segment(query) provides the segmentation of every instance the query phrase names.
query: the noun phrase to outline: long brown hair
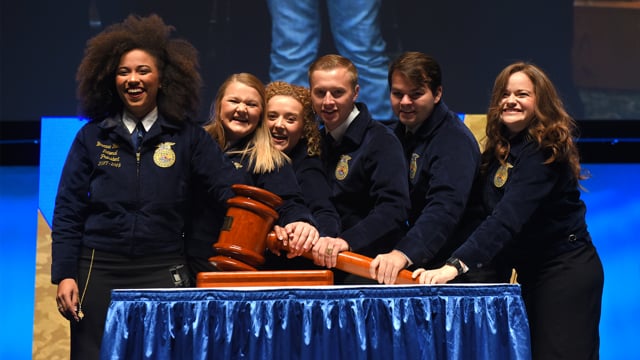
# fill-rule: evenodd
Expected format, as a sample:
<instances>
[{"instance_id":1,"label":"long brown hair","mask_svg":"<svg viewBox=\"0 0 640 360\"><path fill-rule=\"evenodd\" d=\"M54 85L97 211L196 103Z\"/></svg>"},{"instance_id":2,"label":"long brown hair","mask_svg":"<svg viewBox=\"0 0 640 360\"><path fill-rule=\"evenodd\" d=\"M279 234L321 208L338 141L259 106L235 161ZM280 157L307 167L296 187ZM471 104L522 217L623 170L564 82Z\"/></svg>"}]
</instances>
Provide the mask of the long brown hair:
<instances>
[{"instance_id":1,"label":"long brown hair","mask_svg":"<svg viewBox=\"0 0 640 360\"><path fill-rule=\"evenodd\" d=\"M486 170L488 164L494 157L504 165L510 150L507 128L501 120L501 113L502 109L501 100L511 75L518 72L524 73L532 81L536 97L534 115L526 130L526 136L536 142L540 148L544 150L547 157L544 164L556 162L567 162L574 177L578 180L588 177L581 173L579 154L574 138L577 129L574 119L567 113L559 96L553 84L546 74L538 67L532 64L523 62L516 62L503 69L497 77L494 84L487 116L487 140L485 150L483 154L483 170Z\"/></svg>"},{"instance_id":2,"label":"long brown hair","mask_svg":"<svg viewBox=\"0 0 640 360\"><path fill-rule=\"evenodd\" d=\"M221 105L226 91L229 85L236 82L246 85L256 90L260 97L260 102L261 114L259 122L251 137L244 148L240 150L229 151L229 154L240 154L242 158L249 157L249 165L254 165L253 170L256 174L271 172L281 167L289 160L287 156L274 147L271 141L271 135L265 121L265 113L266 103L265 86L257 77L249 73L237 73L230 76L222 83L211 106L211 113L209 121L205 124L204 128L218 143L224 150L228 150L229 144L226 140L225 132L221 119Z\"/></svg>"}]
</instances>

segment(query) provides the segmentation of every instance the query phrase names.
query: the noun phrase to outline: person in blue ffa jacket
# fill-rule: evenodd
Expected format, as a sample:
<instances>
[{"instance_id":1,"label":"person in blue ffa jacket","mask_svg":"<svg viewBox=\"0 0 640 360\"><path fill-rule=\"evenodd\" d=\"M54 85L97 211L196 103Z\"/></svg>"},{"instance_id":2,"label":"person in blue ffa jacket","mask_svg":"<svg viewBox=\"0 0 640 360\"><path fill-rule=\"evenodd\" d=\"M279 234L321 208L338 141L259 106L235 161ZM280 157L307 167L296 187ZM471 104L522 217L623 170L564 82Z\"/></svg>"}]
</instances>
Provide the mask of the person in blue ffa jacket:
<instances>
[{"instance_id":1,"label":"person in blue ffa jacket","mask_svg":"<svg viewBox=\"0 0 640 360\"><path fill-rule=\"evenodd\" d=\"M213 103L211 119L205 126L205 130L217 141L234 163L238 173L244 174L247 179L247 184L267 190L283 198L283 204L276 209L279 215L275 230L279 240L286 242L291 248L288 256L295 257L309 250L317 240L319 235L312 216L305 204L290 161L286 155L273 146L269 129L264 121L266 103L265 88L262 82L250 73L238 73L228 77L220 87ZM200 206L194 218L194 225L188 240L188 252L191 268L195 273L216 270L207 260L216 253L212 246L216 242L220 228L219 220L220 207L215 204L200 202Z\"/></svg>"},{"instance_id":2,"label":"person in blue ffa jacket","mask_svg":"<svg viewBox=\"0 0 640 360\"><path fill-rule=\"evenodd\" d=\"M312 110L309 90L303 87L280 81L276 81L268 84L266 88L267 105L266 114L266 121L271 133L274 146L289 156L306 204L311 211L317 224L321 236L337 236L340 230L340 218L330 199L331 191L321 160L320 137L320 132Z\"/></svg>"},{"instance_id":3,"label":"person in blue ffa jacket","mask_svg":"<svg viewBox=\"0 0 640 360\"><path fill-rule=\"evenodd\" d=\"M197 110L201 80L197 68L197 52L187 41L169 38L173 27L165 25L160 17L154 15L144 18L130 16L123 22L109 27L89 41L77 73L78 91L82 114L90 120L76 135L63 169L56 198L52 228L52 252L51 281L58 286L56 300L59 312L71 322L71 359L99 359L101 341L111 290L117 288L161 288L190 286L185 265L183 238L195 186L206 190L196 196L221 204L233 195L230 185L242 179L235 173L233 165L207 133L191 119ZM103 355L108 354L110 349L103 349Z\"/></svg>"},{"instance_id":4,"label":"person in blue ffa jacket","mask_svg":"<svg viewBox=\"0 0 640 360\"><path fill-rule=\"evenodd\" d=\"M266 123L270 130L274 146L289 156L306 205L312 213L318 229L320 236L337 236L340 230L340 218L331 200L331 190L321 161L320 136L319 128L312 110L309 90L301 86L294 85L281 81L277 81L267 84L266 89L267 106L266 111ZM268 254L272 269L318 269L310 260L302 258L292 258L279 261Z\"/></svg>"},{"instance_id":5,"label":"person in blue ffa jacket","mask_svg":"<svg viewBox=\"0 0 640 360\"><path fill-rule=\"evenodd\" d=\"M399 271L410 266L433 268L442 266L450 253L460 243L459 226L471 227L469 223L461 224L473 183L478 173L480 158L479 146L471 132L455 113L449 109L442 99L443 93L441 68L435 59L425 54L417 52L407 52L398 57L390 65L388 79L391 92L390 98L391 106L399 121L394 132L402 143L408 168L408 177L411 201L411 208L409 212L409 224L410 228L391 252L379 255L372 261L370 268L371 276L381 283L393 284ZM467 278L461 281L491 282L497 279L490 276L480 276L476 274L474 278ZM483 271L482 275L488 275L488 271Z\"/></svg>"},{"instance_id":6,"label":"person in blue ffa jacket","mask_svg":"<svg viewBox=\"0 0 640 360\"><path fill-rule=\"evenodd\" d=\"M308 71L313 109L325 125L322 134L322 146L323 161L332 189L332 200L341 218L342 228L337 237L322 237L313 250L314 261L320 266L335 267L338 253L350 249L355 252L372 257L392 249L405 229L409 202L408 182L406 178L407 169L401 144L390 129L381 123L372 120L365 104L356 102L360 90L356 68L350 60L338 55L326 55L313 62ZM367 279L336 273L336 282L361 282Z\"/></svg>"},{"instance_id":7,"label":"person in blue ffa jacket","mask_svg":"<svg viewBox=\"0 0 640 360\"><path fill-rule=\"evenodd\" d=\"M581 172L578 150L574 140L575 122L566 112L552 82L540 68L532 64L519 62L507 66L496 78L487 117L487 141L481 164L481 191L478 195L487 210L485 218L470 236L452 254L446 265L434 270L417 269L414 273L421 283L430 284L446 283L463 273L480 269L500 253L517 271L530 325L532 354L534 359L597 359L599 355L599 325L604 277L602 264L590 237L585 219L586 206L580 198L579 181L587 177Z\"/></svg>"}]
</instances>

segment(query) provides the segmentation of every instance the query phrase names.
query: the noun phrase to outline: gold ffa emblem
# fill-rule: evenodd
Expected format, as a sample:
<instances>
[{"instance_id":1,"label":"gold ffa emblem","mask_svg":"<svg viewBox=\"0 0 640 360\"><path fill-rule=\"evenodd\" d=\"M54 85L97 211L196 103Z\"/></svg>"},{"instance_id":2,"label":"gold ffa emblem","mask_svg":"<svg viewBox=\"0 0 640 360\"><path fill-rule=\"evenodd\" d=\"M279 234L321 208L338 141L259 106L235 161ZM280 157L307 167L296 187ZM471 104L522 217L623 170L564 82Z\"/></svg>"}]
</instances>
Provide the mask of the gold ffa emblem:
<instances>
[{"instance_id":1,"label":"gold ffa emblem","mask_svg":"<svg viewBox=\"0 0 640 360\"><path fill-rule=\"evenodd\" d=\"M243 166L242 163L234 161L232 161L234 166L236 169L240 169L244 167Z\"/></svg>"},{"instance_id":2,"label":"gold ffa emblem","mask_svg":"<svg viewBox=\"0 0 640 360\"><path fill-rule=\"evenodd\" d=\"M153 156L154 163L158 166L162 168L168 168L175 164L176 156L171 146L176 144L172 142L164 142L157 145L157 146Z\"/></svg>"},{"instance_id":3,"label":"gold ffa emblem","mask_svg":"<svg viewBox=\"0 0 640 360\"><path fill-rule=\"evenodd\" d=\"M513 168L513 165L509 163L506 163L506 165L501 165L496 172L495 176L494 177L494 185L498 188L500 188L504 186L508 178L508 173L509 169Z\"/></svg>"},{"instance_id":4,"label":"gold ffa emblem","mask_svg":"<svg viewBox=\"0 0 640 360\"><path fill-rule=\"evenodd\" d=\"M348 155L341 155L341 157L336 167L335 171L335 175L336 179L340 180L344 180L347 176L349 171L349 166L348 161L352 158Z\"/></svg>"},{"instance_id":5,"label":"gold ffa emblem","mask_svg":"<svg viewBox=\"0 0 640 360\"><path fill-rule=\"evenodd\" d=\"M413 153L411 157L411 159L409 169L409 175L411 180L413 180L415 177L417 170L417 161L420 157L420 155L415 153Z\"/></svg>"}]
</instances>

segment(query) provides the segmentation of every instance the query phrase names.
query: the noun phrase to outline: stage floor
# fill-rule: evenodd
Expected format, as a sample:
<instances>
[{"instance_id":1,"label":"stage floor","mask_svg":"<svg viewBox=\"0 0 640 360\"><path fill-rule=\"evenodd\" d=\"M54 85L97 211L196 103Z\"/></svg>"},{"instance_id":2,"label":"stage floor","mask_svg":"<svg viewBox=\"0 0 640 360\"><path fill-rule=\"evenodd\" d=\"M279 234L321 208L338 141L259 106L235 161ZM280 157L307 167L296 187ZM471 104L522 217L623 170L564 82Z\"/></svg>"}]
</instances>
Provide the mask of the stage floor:
<instances>
[{"instance_id":1,"label":"stage floor","mask_svg":"<svg viewBox=\"0 0 640 360\"><path fill-rule=\"evenodd\" d=\"M640 267L637 261L640 256L640 243L636 234L640 221L640 164L584 164L584 168L591 170L592 178L582 183L587 190L582 194L588 208L587 219L590 231L604 264L605 272L605 287L601 325L601 359L640 359L640 348L630 345L636 342L638 333L633 322L627 320L640 318L640 284L636 281L629 281L640 277ZM36 269L38 213L38 191L39 167L12 167L0 167L0 202L2 209L0 220L0 261L8 288L3 288L3 320L0 326L0 359L31 359L34 328L34 307ZM50 303L54 312L55 299L36 299L46 304ZM35 341L45 341L50 345L60 336L56 336L46 339L39 338ZM44 354L33 354L33 359L52 359ZM47 272L49 265L41 263L41 271ZM48 290L55 289L54 285L47 285ZM62 335L61 343L67 342Z\"/></svg>"}]
</instances>

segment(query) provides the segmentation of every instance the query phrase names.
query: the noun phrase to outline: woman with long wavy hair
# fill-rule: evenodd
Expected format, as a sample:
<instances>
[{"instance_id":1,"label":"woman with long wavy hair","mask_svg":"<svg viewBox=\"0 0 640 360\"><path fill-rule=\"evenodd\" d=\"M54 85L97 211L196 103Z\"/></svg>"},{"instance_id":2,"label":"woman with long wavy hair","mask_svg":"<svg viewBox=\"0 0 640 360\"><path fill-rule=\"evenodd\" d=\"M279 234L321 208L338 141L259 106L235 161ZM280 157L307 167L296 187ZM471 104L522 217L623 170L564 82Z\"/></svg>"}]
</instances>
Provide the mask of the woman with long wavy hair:
<instances>
[{"instance_id":1,"label":"woman with long wavy hair","mask_svg":"<svg viewBox=\"0 0 640 360\"><path fill-rule=\"evenodd\" d=\"M475 199L481 201L487 216L466 241L452 255L443 267L433 270L417 269L414 274L422 283L433 284L444 283L463 273L480 268L496 256L516 269L530 324L532 354L534 359L597 359L599 355L599 326L604 278L602 264L590 237L585 219L586 206L580 197L580 180L586 178L580 168L578 150L574 140L576 124L566 112L554 86L545 73L535 65L519 62L507 66L496 78L487 117L487 143L483 156L481 180Z\"/></svg>"}]
</instances>

